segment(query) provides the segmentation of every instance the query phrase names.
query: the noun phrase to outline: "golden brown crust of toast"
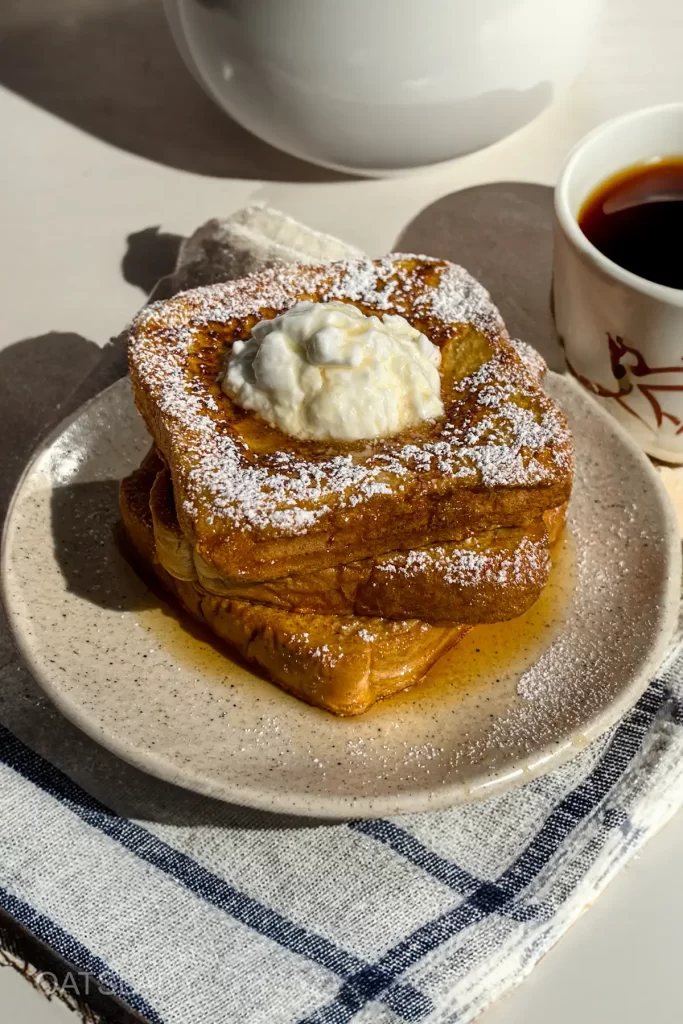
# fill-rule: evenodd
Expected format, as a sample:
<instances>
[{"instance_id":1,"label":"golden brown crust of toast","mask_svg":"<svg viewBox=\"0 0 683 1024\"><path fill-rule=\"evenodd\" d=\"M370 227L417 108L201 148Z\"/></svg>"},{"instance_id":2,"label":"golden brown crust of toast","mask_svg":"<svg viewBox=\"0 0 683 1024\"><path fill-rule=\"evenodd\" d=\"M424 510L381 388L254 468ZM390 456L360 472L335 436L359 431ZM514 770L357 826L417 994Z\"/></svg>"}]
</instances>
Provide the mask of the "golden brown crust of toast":
<instances>
[{"instance_id":1,"label":"golden brown crust of toast","mask_svg":"<svg viewBox=\"0 0 683 1024\"><path fill-rule=\"evenodd\" d=\"M564 417L515 350L487 293L462 269L444 261L395 255L373 263L368 260L314 267L300 265L271 268L244 279L187 292L145 309L129 330L130 371L136 402L171 470L180 524L196 553L223 578L241 582L261 581L452 541L495 527L524 526L568 500L573 466L572 441ZM247 336L256 321L273 316L302 299L351 301L367 314L401 313L442 349L442 393L446 415L393 437L352 443L302 441L284 435L252 413L237 407L221 390L215 378L234 339Z\"/></svg>"},{"instance_id":2,"label":"golden brown crust of toast","mask_svg":"<svg viewBox=\"0 0 683 1024\"><path fill-rule=\"evenodd\" d=\"M342 716L362 713L379 699L395 693L418 682L442 653L457 643L469 631L467 626L434 626L414 620L402 622L352 617L293 614L253 603L214 596L194 582L176 580L167 573L156 558L152 517L148 498L159 469L152 456L139 469L121 483L120 504L124 528L142 567L152 569L165 588L191 615L232 646L244 658L264 671L273 682L297 697Z\"/></svg>"},{"instance_id":3,"label":"golden brown crust of toast","mask_svg":"<svg viewBox=\"0 0 683 1024\"><path fill-rule=\"evenodd\" d=\"M551 547L558 541L565 527L568 503L556 508L547 510L543 515L544 524L548 532L549 543Z\"/></svg>"},{"instance_id":4,"label":"golden brown crust of toast","mask_svg":"<svg viewBox=\"0 0 683 1024\"><path fill-rule=\"evenodd\" d=\"M521 615L536 601L548 579L551 564L549 531L543 518L524 527L500 528L455 543L407 552L399 552L331 568L255 583L242 584L223 580L200 558L194 557L191 546L180 529L176 516L170 471L159 458L157 475L151 490L150 501L158 559L169 574L180 580L196 580L211 594L273 606L286 610L321 614L375 616L394 619L419 618L429 622L479 623L500 621ZM564 519L564 508L546 513L555 535Z\"/></svg>"}]
</instances>

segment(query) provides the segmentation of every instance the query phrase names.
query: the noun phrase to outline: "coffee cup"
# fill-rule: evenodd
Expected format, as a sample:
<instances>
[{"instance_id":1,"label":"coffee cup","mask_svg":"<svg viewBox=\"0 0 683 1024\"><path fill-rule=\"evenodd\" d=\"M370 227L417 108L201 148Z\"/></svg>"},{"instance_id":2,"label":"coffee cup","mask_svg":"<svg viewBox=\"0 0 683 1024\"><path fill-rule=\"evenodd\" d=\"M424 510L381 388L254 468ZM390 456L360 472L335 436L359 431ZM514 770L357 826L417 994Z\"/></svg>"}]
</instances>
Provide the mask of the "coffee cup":
<instances>
[{"instance_id":1,"label":"coffee cup","mask_svg":"<svg viewBox=\"0 0 683 1024\"><path fill-rule=\"evenodd\" d=\"M683 103L674 103L629 113L599 126L576 145L562 169L555 193L554 258L552 295L555 322L569 372L625 427L647 453L669 463L683 463L683 289L662 284L638 275L608 257L590 241L579 224L579 215L588 197L605 181L622 170L661 158L683 156ZM681 260L680 248L671 252L671 258Z\"/></svg>"}]
</instances>

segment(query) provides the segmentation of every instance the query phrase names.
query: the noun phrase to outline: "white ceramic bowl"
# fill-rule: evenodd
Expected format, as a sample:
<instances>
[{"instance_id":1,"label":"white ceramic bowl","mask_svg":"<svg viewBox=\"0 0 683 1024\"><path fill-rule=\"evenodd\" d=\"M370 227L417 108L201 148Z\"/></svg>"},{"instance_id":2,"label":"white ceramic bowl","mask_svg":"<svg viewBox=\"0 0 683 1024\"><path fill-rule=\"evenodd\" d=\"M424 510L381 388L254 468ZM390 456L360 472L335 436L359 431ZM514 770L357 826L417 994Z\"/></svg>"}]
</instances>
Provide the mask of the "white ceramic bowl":
<instances>
[{"instance_id":1,"label":"white ceramic bowl","mask_svg":"<svg viewBox=\"0 0 683 1024\"><path fill-rule=\"evenodd\" d=\"M493 143L530 121L574 79L588 55L603 0L575 0L558 4L547 0L256 0L164 0L175 40L190 70L219 105L239 123L269 143L296 156L333 168L372 175L392 174L452 158Z\"/></svg>"}]
</instances>

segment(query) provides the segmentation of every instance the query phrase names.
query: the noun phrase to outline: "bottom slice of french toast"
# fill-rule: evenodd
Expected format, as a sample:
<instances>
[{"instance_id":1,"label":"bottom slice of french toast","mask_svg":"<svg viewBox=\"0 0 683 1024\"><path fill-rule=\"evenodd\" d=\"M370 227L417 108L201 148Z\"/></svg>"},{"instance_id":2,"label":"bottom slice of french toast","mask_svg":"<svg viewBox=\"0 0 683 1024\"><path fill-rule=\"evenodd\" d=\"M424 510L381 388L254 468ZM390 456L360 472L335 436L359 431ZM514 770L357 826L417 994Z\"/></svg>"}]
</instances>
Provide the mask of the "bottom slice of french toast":
<instances>
[{"instance_id":1,"label":"bottom slice of french toast","mask_svg":"<svg viewBox=\"0 0 683 1024\"><path fill-rule=\"evenodd\" d=\"M440 656L465 636L470 627L463 625L432 625L415 619L399 621L380 618L293 613L274 607L212 595L195 581L177 579L169 575L156 557L154 533L148 498L159 467L150 459L121 483L120 502L123 525L132 549L144 569L152 570L167 591L183 608L283 689L309 703L340 715L354 715L366 711L372 704L417 683Z\"/></svg>"}]
</instances>

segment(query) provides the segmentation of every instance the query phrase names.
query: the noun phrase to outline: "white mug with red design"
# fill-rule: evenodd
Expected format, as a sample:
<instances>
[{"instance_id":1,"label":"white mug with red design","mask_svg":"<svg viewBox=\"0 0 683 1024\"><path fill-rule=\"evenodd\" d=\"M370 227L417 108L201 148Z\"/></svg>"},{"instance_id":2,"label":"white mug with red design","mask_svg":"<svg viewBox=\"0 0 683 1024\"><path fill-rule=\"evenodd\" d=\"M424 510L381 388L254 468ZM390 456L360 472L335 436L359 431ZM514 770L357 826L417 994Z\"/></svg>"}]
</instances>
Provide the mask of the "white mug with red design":
<instances>
[{"instance_id":1,"label":"white mug with red design","mask_svg":"<svg viewBox=\"0 0 683 1024\"><path fill-rule=\"evenodd\" d=\"M553 303L556 328L564 348L568 370L623 425L649 454L668 462L683 463L683 290L649 281L619 266L597 249L580 229L577 217L585 199L605 180L622 169L659 157L683 155L683 103L675 103L630 113L603 124L578 143L565 162L555 193L555 243L553 277ZM683 239L679 251L671 253L671 259L683 260Z\"/></svg>"}]
</instances>

